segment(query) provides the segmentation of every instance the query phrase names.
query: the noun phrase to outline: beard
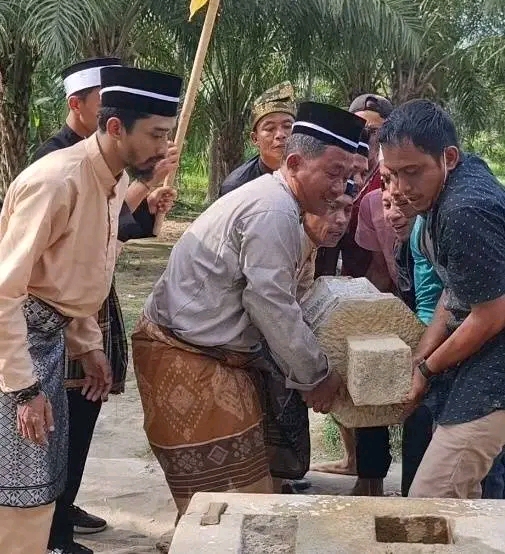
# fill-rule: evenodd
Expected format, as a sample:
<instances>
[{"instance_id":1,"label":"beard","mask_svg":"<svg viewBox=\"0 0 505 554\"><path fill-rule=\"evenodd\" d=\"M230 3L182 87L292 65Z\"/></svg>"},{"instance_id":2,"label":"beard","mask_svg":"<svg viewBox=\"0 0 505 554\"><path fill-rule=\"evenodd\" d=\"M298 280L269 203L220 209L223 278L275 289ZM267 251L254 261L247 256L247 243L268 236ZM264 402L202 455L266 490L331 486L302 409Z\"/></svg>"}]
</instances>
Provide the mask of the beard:
<instances>
[{"instance_id":1,"label":"beard","mask_svg":"<svg viewBox=\"0 0 505 554\"><path fill-rule=\"evenodd\" d=\"M138 180L145 183L150 181L153 179L156 166L163 158L163 157L150 158L146 163L152 164L144 168L140 168L133 163L128 164L127 169L128 172L133 179Z\"/></svg>"},{"instance_id":2,"label":"beard","mask_svg":"<svg viewBox=\"0 0 505 554\"><path fill-rule=\"evenodd\" d=\"M153 165L152 167L143 169L135 166L128 166L127 171L130 176L135 180L143 182L147 182L153 180L155 166Z\"/></svg>"}]
</instances>

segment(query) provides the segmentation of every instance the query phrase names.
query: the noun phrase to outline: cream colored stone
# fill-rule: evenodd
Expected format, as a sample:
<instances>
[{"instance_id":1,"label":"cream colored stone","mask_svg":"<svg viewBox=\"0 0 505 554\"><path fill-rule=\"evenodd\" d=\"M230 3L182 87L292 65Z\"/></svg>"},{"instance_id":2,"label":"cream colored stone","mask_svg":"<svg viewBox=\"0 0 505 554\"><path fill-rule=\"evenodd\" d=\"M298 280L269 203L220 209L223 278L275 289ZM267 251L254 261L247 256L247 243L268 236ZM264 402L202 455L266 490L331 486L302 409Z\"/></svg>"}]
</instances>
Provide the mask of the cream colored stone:
<instances>
[{"instance_id":1,"label":"cream colored stone","mask_svg":"<svg viewBox=\"0 0 505 554\"><path fill-rule=\"evenodd\" d=\"M425 327L410 309L399 299L393 295L379 292L365 279L346 279L325 277L317 280L302 304L305 319L313 330L321 346L329 358L330 367L338 372L347 385L347 337L373 335L396 335L414 352L424 331ZM332 411L336 419L343 425L350 428L392 425L402 422L404 409L403 404L356 406L347 391L344 399L336 401Z\"/></svg>"},{"instance_id":2,"label":"cream colored stone","mask_svg":"<svg viewBox=\"0 0 505 554\"><path fill-rule=\"evenodd\" d=\"M356 406L377 405L388 405L401 403L409 391L411 384L411 369L412 359L410 347L397 336L377 335L347 337L348 358L347 381L348 390L353 402Z\"/></svg>"}]
</instances>

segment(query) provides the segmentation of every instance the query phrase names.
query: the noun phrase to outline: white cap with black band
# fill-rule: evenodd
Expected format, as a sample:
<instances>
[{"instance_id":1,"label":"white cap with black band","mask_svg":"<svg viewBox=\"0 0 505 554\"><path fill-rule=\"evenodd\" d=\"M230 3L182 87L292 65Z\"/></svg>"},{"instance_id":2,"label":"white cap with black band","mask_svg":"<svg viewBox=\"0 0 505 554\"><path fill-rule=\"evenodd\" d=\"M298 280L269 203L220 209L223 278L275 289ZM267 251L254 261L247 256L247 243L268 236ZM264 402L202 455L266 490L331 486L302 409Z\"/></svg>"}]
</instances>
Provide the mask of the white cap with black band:
<instances>
[{"instance_id":1,"label":"white cap with black band","mask_svg":"<svg viewBox=\"0 0 505 554\"><path fill-rule=\"evenodd\" d=\"M101 79L100 72L103 67L116 66L121 66L121 59L113 57L106 58L94 58L82 61L72 65L65 69L62 73L63 81L65 92L67 98L81 91L92 88L97 88L101 87Z\"/></svg>"}]
</instances>

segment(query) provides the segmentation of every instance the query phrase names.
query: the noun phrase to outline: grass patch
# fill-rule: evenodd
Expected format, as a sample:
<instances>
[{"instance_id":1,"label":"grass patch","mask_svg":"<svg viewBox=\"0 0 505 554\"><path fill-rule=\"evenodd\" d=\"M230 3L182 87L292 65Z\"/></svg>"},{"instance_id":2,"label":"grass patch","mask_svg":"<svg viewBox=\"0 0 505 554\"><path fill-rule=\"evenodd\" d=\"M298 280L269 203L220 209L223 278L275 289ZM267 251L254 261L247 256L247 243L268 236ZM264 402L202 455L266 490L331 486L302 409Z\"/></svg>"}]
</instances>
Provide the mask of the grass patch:
<instances>
[{"instance_id":1,"label":"grass patch","mask_svg":"<svg viewBox=\"0 0 505 554\"><path fill-rule=\"evenodd\" d=\"M187 205L198 211L202 211L206 205L207 192L208 186L208 176L204 174L192 172L193 173L183 173L179 182L179 197L182 205Z\"/></svg>"},{"instance_id":2,"label":"grass patch","mask_svg":"<svg viewBox=\"0 0 505 554\"><path fill-rule=\"evenodd\" d=\"M331 415L327 415L323 427L323 445L329 458L332 460L337 460L343 458L343 447L338 427ZM390 437L391 453L394 462L401 462L401 445L402 425L389 426Z\"/></svg>"},{"instance_id":3,"label":"grass patch","mask_svg":"<svg viewBox=\"0 0 505 554\"><path fill-rule=\"evenodd\" d=\"M170 244L147 241L139 241L126 244L117 262L115 275L118 294L122 309L128 340L134 327L142 311L146 298L151 292L154 285L161 275L165 268L171 248Z\"/></svg>"},{"instance_id":4,"label":"grass patch","mask_svg":"<svg viewBox=\"0 0 505 554\"><path fill-rule=\"evenodd\" d=\"M323 445L328 458L332 460L338 460L342 458L344 454L344 451L339 430L332 416L328 414L325 419L323 430Z\"/></svg>"}]
</instances>

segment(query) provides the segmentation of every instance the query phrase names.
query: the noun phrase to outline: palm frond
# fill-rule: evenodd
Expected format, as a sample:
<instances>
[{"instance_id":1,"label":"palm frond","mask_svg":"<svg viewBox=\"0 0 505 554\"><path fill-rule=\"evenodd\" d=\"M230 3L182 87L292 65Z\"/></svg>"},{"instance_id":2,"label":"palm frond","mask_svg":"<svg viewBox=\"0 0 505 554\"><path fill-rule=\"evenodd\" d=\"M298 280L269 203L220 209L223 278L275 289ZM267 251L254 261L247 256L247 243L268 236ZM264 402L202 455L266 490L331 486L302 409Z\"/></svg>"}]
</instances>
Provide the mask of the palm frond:
<instances>
[{"instance_id":1,"label":"palm frond","mask_svg":"<svg viewBox=\"0 0 505 554\"><path fill-rule=\"evenodd\" d=\"M107 3L100 0L55 0L19 0L25 9L26 19L23 27L26 35L37 44L39 50L46 56L64 60L70 55L77 50L79 42L89 31L94 26L107 25L107 11L114 0L108 0Z\"/></svg>"}]
</instances>

